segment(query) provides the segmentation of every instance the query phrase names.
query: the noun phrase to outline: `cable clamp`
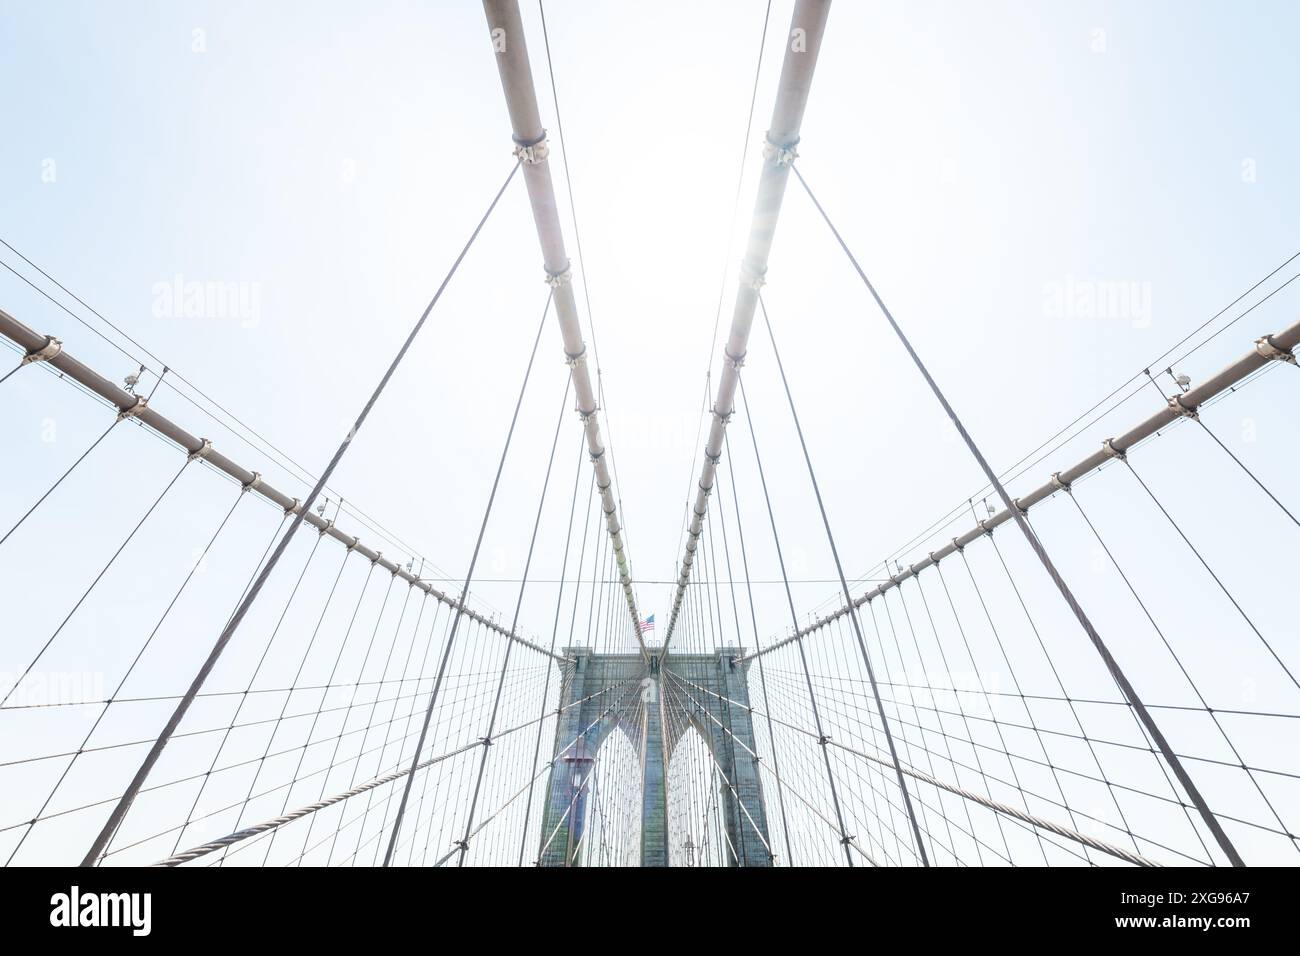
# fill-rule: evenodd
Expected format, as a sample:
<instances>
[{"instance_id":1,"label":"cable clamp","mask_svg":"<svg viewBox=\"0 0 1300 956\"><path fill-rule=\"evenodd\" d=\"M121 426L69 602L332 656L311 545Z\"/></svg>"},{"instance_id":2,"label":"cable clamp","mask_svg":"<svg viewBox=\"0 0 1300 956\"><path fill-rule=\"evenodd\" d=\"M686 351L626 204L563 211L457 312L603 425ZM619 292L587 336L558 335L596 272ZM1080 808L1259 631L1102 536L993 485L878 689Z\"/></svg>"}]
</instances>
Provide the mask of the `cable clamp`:
<instances>
[{"instance_id":1,"label":"cable clamp","mask_svg":"<svg viewBox=\"0 0 1300 956\"><path fill-rule=\"evenodd\" d=\"M935 552L929 552L928 556L932 563L932 565L937 567L939 565L940 559L936 556Z\"/></svg>"},{"instance_id":2,"label":"cable clamp","mask_svg":"<svg viewBox=\"0 0 1300 956\"><path fill-rule=\"evenodd\" d=\"M48 334L43 345L26 353L21 360L21 365L26 365L37 362L51 360L61 352L62 341Z\"/></svg>"},{"instance_id":3,"label":"cable clamp","mask_svg":"<svg viewBox=\"0 0 1300 956\"><path fill-rule=\"evenodd\" d=\"M319 528L319 533L322 537L327 534L334 525L334 521L326 519L324 525Z\"/></svg>"},{"instance_id":4,"label":"cable clamp","mask_svg":"<svg viewBox=\"0 0 1300 956\"><path fill-rule=\"evenodd\" d=\"M825 746L829 744L831 738L827 735L823 734L818 738L818 744L821 746Z\"/></svg>"},{"instance_id":5,"label":"cable clamp","mask_svg":"<svg viewBox=\"0 0 1300 956\"><path fill-rule=\"evenodd\" d=\"M982 519L977 521L977 525L983 533L991 536L993 532L993 528L989 526L985 520Z\"/></svg>"},{"instance_id":6,"label":"cable clamp","mask_svg":"<svg viewBox=\"0 0 1300 956\"><path fill-rule=\"evenodd\" d=\"M739 275L739 282L742 288L747 288L756 292L760 290L766 281L765 279L766 269L760 272L750 268L747 263L742 262Z\"/></svg>"},{"instance_id":7,"label":"cable clamp","mask_svg":"<svg viewBox=\"0 0 1300 956\"><path fill-rule=\"evenodd\" d=\"M1196 406L1188 407L1182 400L1181 394L1170 396L1168 400L1168 405L1170 409L1180 416L1189 418L1194 421L1199 420L1199 415Z\"/></svg>"},{"instance_id":8,"label":"cable clamp","mask_svg":"<svg viewBox=\"0 0 1300 956\"><path fill-rule=\"evenodd\" d=\"M452 844L463 852L467 852L469 848L469 842L466 840L457 840Z\"/></svg>"},{"instance_id":9,"label":"cable clamp","mask_svg":"<svg viewBox=\"0 0 1300 956\"><path fill-rule=\"evenodd\" d=\"M1071 483L1065 482L1060 476L1060 472L1053 472L1050 481L1054 488L1068 492L1072 492L1072 487Z\"/></svg>"},{"instance_id":10,"label":"cable clamp","mask_svg":"<svg viewBox=\"0 0 1300 956\"><path fill-rule=\"evenodd\" d=\"M117 416L117 421L122 421L128 418L138 417L139 414L144 411L147 406L147 400L145 396L137 395L135 403L131 406L125 409L121 409Z\"/></svg>"},{"instance_id":11,"label":"cable clamp","mask_svg":"<svg viewBox=\"0 0 1300 956\"><path fill-rule=\"evenodd\" d=\"M734 414L734 408L724 414L718 411L718 410L715 404L711 409L711 414L724 426L728 424Z\"/></svg>"},{"instance_id":12,"label":"cable clamp","mask_svg":"<svg viewBox=\"0 0 1300 956\"><path fill-rule=\"evenodd\" d=\"M553 273L548 270L546 273L546 283L554 290L571 283L572 277L571 265L567 264L559 273Z\"/></svg>"},{"instance_id":13,"label":"cable clamp","mask_svg":"<svg viewBox=\"0 0 1300 956\"><path fill-rule=\"evenodd\" d=\"M493 745L493 739L489 736L484 736L486 737L479 738L481 743L485 748L489 747Z\"/></svg>"},{"instance_id":14,"label":"cable clamp","mask_svg":"<svg viewBox=\"0 0 1300 956\"><path fill-rule=\"evenodd\" d=\"M188 460L192 462L197 459L206 458L212 449L212 442L203 437L199 448L189 453Z\"/></svg>"},{"instance_id":15,"label":"cable clamp","mask_svg":"<svg viewBox=\"0 0 1300 956\"><path fill-rule=\"evenodd\" d=\"M1285 348L1274 343L1272 336L1266 335L1255 341L1255 351L1267 360L1275 360L1297 365L1297 360L1293 351Z\"/></svg>"},{"instance_id":16,"label":"cable clamp","mask_svg":"<svg viewBox=\"0 0 1300 956\"><path fill-rule=\"evenodd\" d=\"M284 509L284 515L286 516L296 514L299 508L300 500L296 497L292 499L291 504Z\"/></svg>"},{"instance_id":17,"label":"cable clamp","mask_svg":"<svg viewBox=\"0 0 1300 956\"><path fill-rule=\"evenodd\" d=\"M737 356L732 355L729 351L724 348L724 355L727 363L733 370L740 371L743 367L747 352Z\"/></svg>"},{"instance_id":18,"label":"cable clamp","mask_svg":"<svg viewBox=\"0 0 1300 956\"><path fill-rule=\"evenodd\" d=\"M1102 444L1103 449L1108 457L1114 458L1122 461L1126 459L1126 451L1118 449L1113 445L1113 439L1105 439Z\"/></svg>"},{"instance_id":19,"label":"cable clamp","mask_svg":"<svg viewBox=\"0 0 1300 956\"><path fill-rule=\"evenodd\" d=\"M705 486L702 481L697 482L697 486L706 498L711 495L713 488L712 486ZM697 515L702 518L704 517L704 513L700 512L696 512Z\"/></svg>"},{"instance_id":20,"label":"cable clamp","mask_svg":"<svg viewBox=\"0 0 1300 956\"><path fill-rule=\"evenodd\" d=\"M351 542L347 545L346 550L350 552L356 549L360 542L359 536L354 536L351 540Z\"/></svg>"},{"instance_id":21,"label":"cable clamp","mask_svg":"<svg viewBox=\"0 0 1300 956\"><path fill-rule=\"evenodd\" d=\"M372 566L378 565L382 557L383 552L377 552L372 560Z\"/></svg>"},{"instance_id":22,"label":"cable clamp","mask_svg":"<svg viewBox=\"0 0 1300 956\"><path fill-rule=\"evenodd\" d=\"M720 464L722 457L721 450L716 454L712 454L705 448L705 459L709 462L716 468Z\"/></svg>"},{"instance_id":23,"label":"cable clamp","mask_svg":"<svg viewBox=\"0 0 1300 956\"><path fill-rule=\"evenodd\" d=\"M959 553L964 553L964 546L960 544L958 538L954 537L951 542L955 550Z\"/></svg>"},{"instance_id":24,"label":"cable clamp","mask_svg":"<svg viewBox=\"0 0 1300 956\"><path fill-rule=\"evenodd\" d=\"M526 165L537 165L546 161L549 155L549 147L545 130L543 130L541 136L531 141L514 140L516 147L513 152L519 161Z\"/></svg>"},{"instance_id":25,"label":"cable clamp","mask_svg":"<svg viewBox=\"0 0 1300 956\"><path fill-rule=\"evenodd\" d=\"M841 837L840 843L843 845L848 845L853 844L856 838L855 835L845 835Z\"/></svg>"},{"instance_id":26,"label":"cable clamp","mask_svg":"<svg viewBox=\"0 0 1300 956\"><path fill-rule=\"evenodd\" d=\"M243 491L253 491L260 487L262 483L262 478L261 474L257 472L253 472L250 481L242 485Z\"/></svg>"},{"instance_id":27,"label":"cable clamp","mask_svg":"<svg viewBox=\"0 0 1300 956\"><path fill-rule=\"evenodd\" d=\"M797 150L798 138L788 145L782 145L775 143L770 139L770 132L765 135L763 150L764 159L779 167L787 168L793 165L798 156Z\"/></svg>"},{"instance_id":28,"label":"cable clamp","mask_svg":"<svg viewBox=\"0 0 1300 956\"><path fill-rule=\"evenodd\" d=\"M590 410L584 410L580 408L577 408L578 415L581 422L585 425L588 421L590 419L597 414L599 407L598 405L594 405Z\"/></svg>"},{"instance_id":29,"label":"cable clamp","mask_svg":"<svg viewBox=\"0 0 1300 956\"><path fill-rule=\"evenodd\" d=\"M577 354L571 354L566 351L565 353L566 365L571 368L575 367L584 359L587 350L584 342L582 348Z\"/></svg>"}]
</instances>

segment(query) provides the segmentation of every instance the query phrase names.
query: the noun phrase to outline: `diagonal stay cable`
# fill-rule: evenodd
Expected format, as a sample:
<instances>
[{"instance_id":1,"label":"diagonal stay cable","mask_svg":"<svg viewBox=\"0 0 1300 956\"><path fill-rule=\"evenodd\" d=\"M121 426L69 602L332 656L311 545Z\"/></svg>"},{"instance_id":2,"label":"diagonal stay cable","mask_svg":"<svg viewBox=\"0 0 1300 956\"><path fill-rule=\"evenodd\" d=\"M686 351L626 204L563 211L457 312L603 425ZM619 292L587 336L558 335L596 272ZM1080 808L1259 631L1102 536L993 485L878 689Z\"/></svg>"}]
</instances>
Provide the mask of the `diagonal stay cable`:
<instances>
[{"instance_id":1,"label":"diagonal stay cable","mask_svg":"<svg viewBox=\"0 0 1300 956\"><path fill-rule=\"evenodd\" d=\"M55 783L9 855L5 865L10 865L36 824L43 815L80 758L86 751L93 736L103 722L155 637L206 558L213 545L246 495L246 491L241 488L234 502L228 510L200 553L192 563L188 572L169 603L135 655L123 675L118 681L111 696L106 700L78 747L60 773Z\"/></svg>"},{"instance_id":2,"label":"diagonal stay cable","mask_svg":"<svg viewBox=\"0 0 1300 956\"><path fill-rule=\"evenodd\" d=\"M1033 531L951 405L827 214L797 167L791 166L792 170L892 329L982 470L1083 629L1127 700L1135 710L1225 855L1234 866L1245 866L1244 861L1123 671Z\"/></svg>"},{"instance_id":3,"label":"diagonal stay cable","mask_svg":"<svg viewBox=\"0 0 1300 956\"><path fill-rule=\"evenodd\" d=\"M275 818L246 828L157 862L154 866L177 866L233 845L255 836L273 831L286 824L406 776L481 746L480 742L472 741L450 752L435 756L407 768L395 770L372 779L345 791Z\"/></svg>"},{"instance_id":4,"label":"diagonal stay cable","mask_svg":"<svg viewBox=\"0 0 1300 956\"><path fill-rule=\"evenodd\" d=\"M184 697L178 705L82 861L82 866L93 866L129 810L132 803L186 712L275 568L280 558L376 403L497 205L520 167L516 161L444 278L341 443L251 588L245 596L239 608L224 628Z\"/></svg>"}]
</instances>

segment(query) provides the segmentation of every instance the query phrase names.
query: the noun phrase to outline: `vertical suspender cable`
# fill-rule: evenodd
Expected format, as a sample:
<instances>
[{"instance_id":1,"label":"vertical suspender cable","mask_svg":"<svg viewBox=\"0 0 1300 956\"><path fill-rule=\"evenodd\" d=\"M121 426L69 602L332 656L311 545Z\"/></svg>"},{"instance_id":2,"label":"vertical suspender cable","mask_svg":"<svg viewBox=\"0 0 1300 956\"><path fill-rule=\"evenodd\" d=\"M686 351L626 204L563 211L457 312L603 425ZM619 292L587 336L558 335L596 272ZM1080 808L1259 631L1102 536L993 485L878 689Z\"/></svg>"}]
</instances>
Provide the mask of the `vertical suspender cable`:
<instances>
[{"instance_id":1,"label":"vertical suspender cable","mask_svg":"<svg viewBox=\"0 0 1300 956\"><path fill-rule=\"evenodd\" d=\"M411 790L433 713L452 650L458 626L464 612L464 608L499 483L514 432L545 324L553 299L553 294L548 294L535 339L484 513L461 593L460 603L444 648L417 744L412 757L411 770L407 777L383 864L387 868L391 863Z\"/></svg>"}]
</instances>

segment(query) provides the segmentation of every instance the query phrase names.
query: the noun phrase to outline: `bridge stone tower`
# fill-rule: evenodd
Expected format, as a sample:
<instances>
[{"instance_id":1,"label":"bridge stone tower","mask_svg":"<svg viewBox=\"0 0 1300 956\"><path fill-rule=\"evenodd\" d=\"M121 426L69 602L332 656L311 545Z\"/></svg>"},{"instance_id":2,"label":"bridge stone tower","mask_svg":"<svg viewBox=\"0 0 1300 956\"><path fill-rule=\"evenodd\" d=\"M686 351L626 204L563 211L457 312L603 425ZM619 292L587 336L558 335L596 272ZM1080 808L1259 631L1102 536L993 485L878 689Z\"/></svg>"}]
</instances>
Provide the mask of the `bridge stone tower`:
<instances>
[{"instance_id":1,"label":"bridge stone tower","mask_svg":"<svg viewBox=\"0 0 1300 956\"><path fill-rule=\"evenodd\" d=\"M737 857L729 863L741 866L770 866L772 861L764 842L770 845L754 736L746 676L748 665L733 662L743 649L723 646L713 654L669 654L663 668L647 666L639 654L595 654L588 648L567 648L564 653L575 661L562 678L560 704L566 707L558 721L543 815L541 866L581 866L579 847L588 814L588 779L601 746L611 732L626 733L641 766L641 866L668 866L667 770L677 745L689 727L694 727L709 748L727 782L721 785L722 822Z\"/></svg>"}]
</instances>

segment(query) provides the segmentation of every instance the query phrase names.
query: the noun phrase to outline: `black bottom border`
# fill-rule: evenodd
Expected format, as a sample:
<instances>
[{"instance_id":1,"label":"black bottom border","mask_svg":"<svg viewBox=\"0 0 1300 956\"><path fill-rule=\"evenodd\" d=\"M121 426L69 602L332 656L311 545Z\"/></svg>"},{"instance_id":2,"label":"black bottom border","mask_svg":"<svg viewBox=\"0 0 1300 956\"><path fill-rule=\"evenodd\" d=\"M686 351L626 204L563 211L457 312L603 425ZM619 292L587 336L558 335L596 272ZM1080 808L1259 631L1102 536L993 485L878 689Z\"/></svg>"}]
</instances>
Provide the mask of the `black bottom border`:
<instances>
[{"instance_id":1,"label":"black bottom border","mask_svg":"<svg viewBox=\"0 0 1300 956\"><path fill-rule=\"evenodd\" d=\"M397 870L98 869L30 869L0 870L0 914L9 930L45 938L115 936L119 941L246 940L289 932L304 943L342 943L341 933L472 933L539 945L550 922L581 912L583 919L644 929L666 921L672 933L694 929L715 934L720 918L752 920L752 935L759 941L769 930L825 928L824 946L855 932L906 932L918 941L978 939L1068 943L1097 937L1190 940L1221 946L1294 931L1300 869L1016 870L778 870L723 873L715 870L634 870L561 873L503 869ZM96 909L126 926L70 925ZM117 894L148 894L148 933L144 934L144 897Z\"/></svg>"}]
</instances>

